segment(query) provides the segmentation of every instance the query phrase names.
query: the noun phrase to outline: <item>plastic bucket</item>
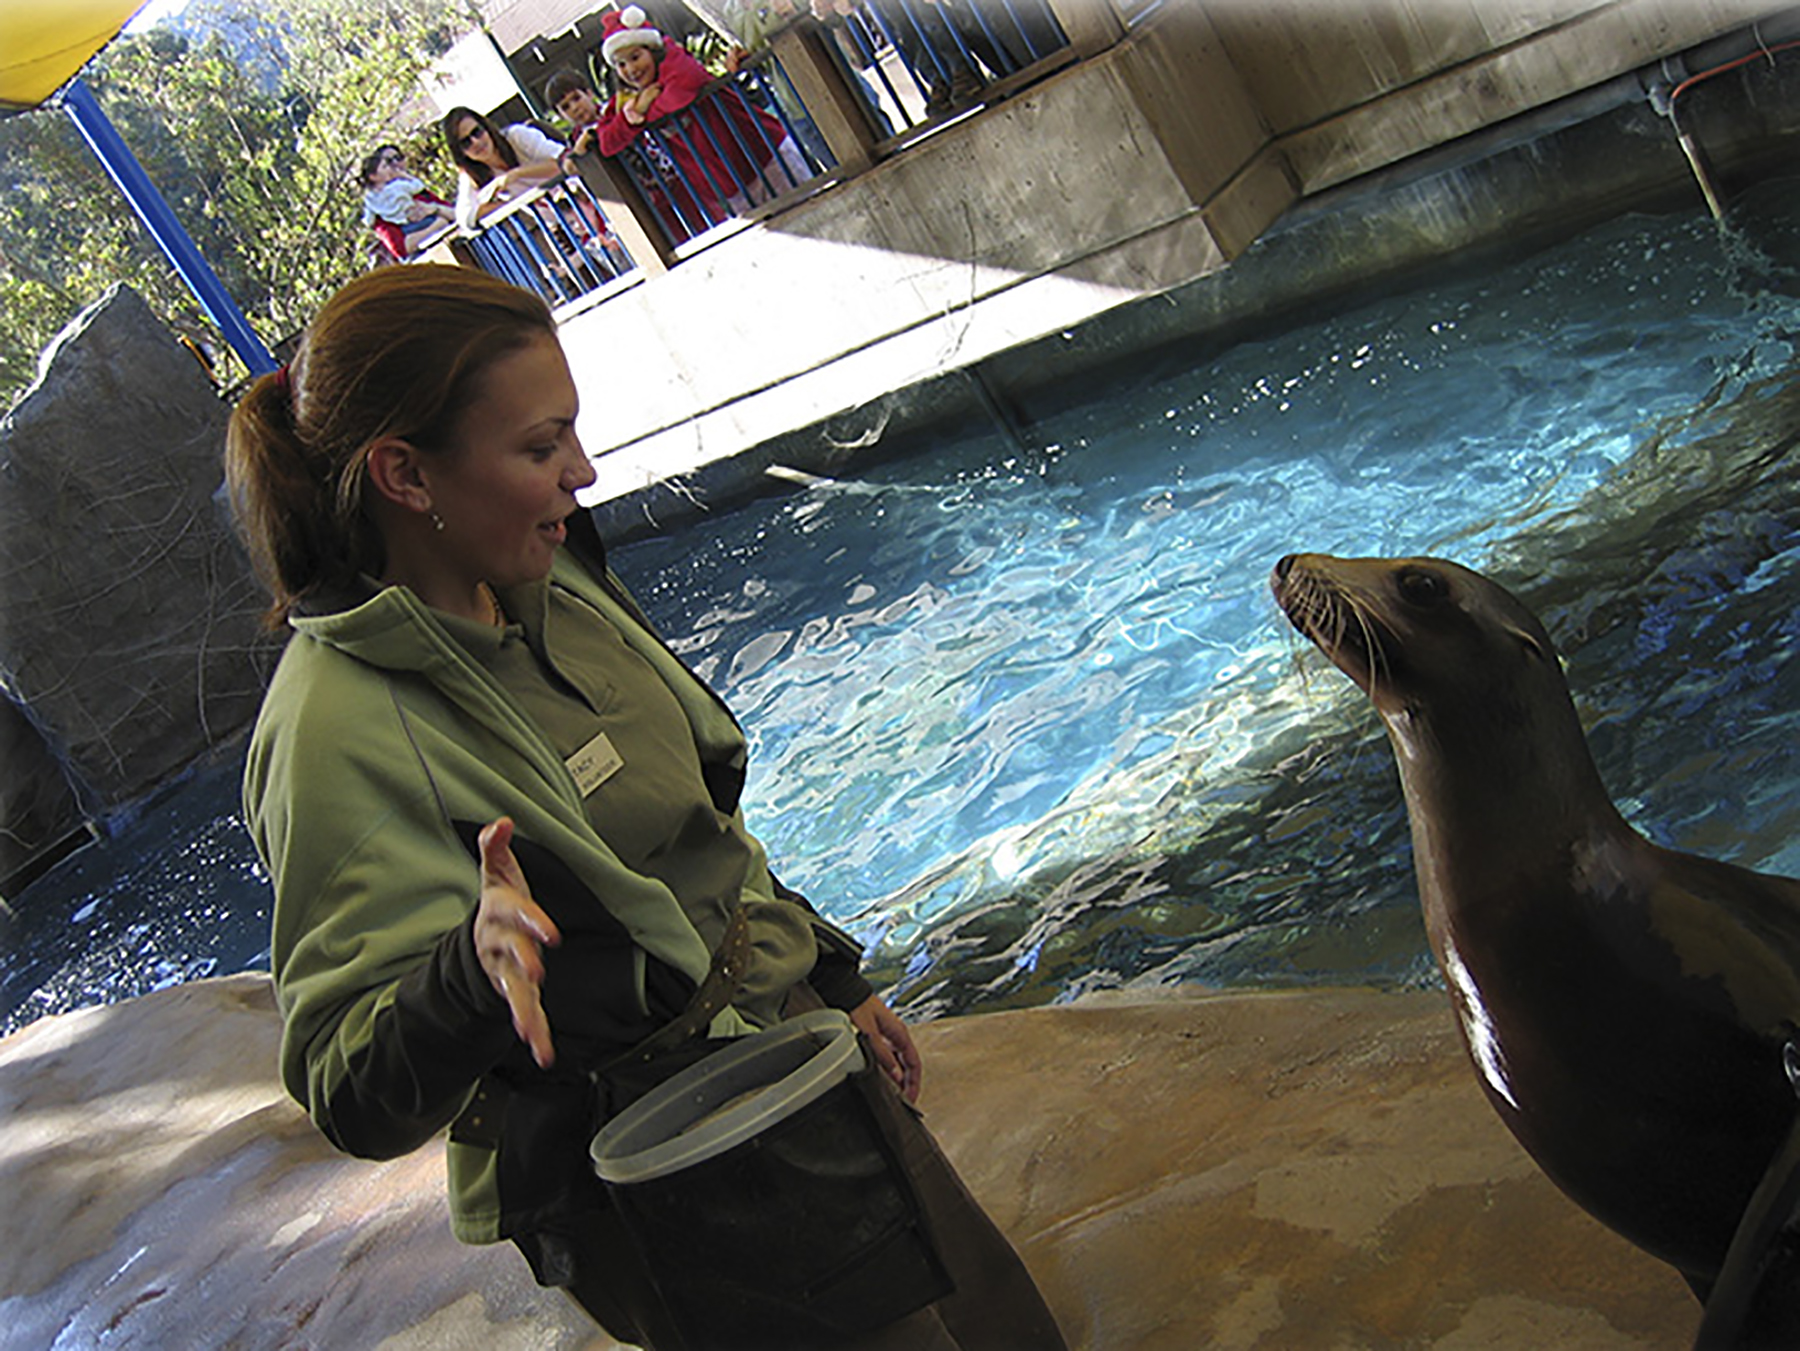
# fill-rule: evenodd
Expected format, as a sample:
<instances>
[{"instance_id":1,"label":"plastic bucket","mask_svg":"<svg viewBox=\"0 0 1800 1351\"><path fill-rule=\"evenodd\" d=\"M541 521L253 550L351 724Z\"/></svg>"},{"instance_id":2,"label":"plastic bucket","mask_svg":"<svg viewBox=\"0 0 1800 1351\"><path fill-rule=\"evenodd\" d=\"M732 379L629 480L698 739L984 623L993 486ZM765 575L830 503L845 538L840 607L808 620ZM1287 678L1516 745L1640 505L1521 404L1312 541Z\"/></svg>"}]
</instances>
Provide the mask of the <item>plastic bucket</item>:
<instances>
[{"instance_id":1,"label":"plastic bucket","mask_svg":"<svg viewBox=\"0 0 1800 1351\"><path fill-rule=\"evenodd\" d=\"M845 1334L882 1326L946 1294L949 1288L888 1133L865 1094L890 1092L867 1062L846 1015L829 1009L806 1014L720 1050L653 1089L606 1124L591 1143L592 1161L684 1338L696 1351L827 1346Z\"/></svg>"},{"instance_id":2,"label":"plastic bucket","mask_svg":"<svg viewBox=\"0 0 1800 1351\"><path fill-rule=\"evenodd\" d=\"M865 1066L854 1027L844 1012L820 1008L716 1052L647 1093L613 1119L594 1138L590 1151L596 1173L608 1184L629 1185L650 1181L723 1154L804 1108Z\"/></svg>"}]
</instances>

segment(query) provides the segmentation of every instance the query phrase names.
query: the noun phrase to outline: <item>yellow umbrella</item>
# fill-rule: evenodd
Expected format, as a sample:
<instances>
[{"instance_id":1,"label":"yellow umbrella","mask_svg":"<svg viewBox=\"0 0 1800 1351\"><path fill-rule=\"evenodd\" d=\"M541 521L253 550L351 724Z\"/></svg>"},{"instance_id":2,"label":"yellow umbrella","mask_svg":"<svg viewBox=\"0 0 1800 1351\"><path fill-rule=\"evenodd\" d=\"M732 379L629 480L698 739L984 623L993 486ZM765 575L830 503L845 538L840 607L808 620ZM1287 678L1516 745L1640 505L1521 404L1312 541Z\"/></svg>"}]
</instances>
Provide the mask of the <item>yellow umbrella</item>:
<instances>
[{"instance_id":1,"label":"yellow umbrella","mask_svg":"<svg viewBox=\"0 0 1800 1351\"><path fill-rule=\"evenodd\" d=\"M40 105L78 75L84 65L122 29L147 0L3 0L0 4L0 114L25 110Z\"/></svg>"},{"instance_id":2,"label":"yellow umbrella","mask_svg":"<svg viewBox=\"0 0 1800 1351\"><path fill-rule=\"evenodd\" d=\"M117 132L79 76L86 63L119 33L148 0L0 0L0 116L40 106L55 95L151 234L253 375L275 369L276 363Z\"/></svg>"}]
</instances>

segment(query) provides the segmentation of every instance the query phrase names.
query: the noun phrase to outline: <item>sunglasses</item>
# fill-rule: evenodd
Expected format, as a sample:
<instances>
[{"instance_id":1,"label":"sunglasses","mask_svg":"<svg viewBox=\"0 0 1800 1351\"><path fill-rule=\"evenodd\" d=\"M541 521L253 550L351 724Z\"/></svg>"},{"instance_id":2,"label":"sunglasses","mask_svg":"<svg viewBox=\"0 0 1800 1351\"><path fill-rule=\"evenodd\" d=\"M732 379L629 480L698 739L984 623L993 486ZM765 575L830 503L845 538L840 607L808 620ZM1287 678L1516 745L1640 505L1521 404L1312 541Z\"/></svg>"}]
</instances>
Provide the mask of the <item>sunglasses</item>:
<instances>
[{"instance_id":1,"label":"sunglasses","mask_svg":"<svg viewBox=\"0 0 1800 1351\"><path fill-rule=\"evenodd\" d=\"M403 155L390 152L378 156L377 160L377 164L386 165L391 164L398 165L406 163Z\"/></svg>"},{"instance_id":2,"label":"sunglasses","mask_svg":"<svg viewBox=\"0 0 1800 1351\"><path fill-rule=\"evenodd\" d=\"M487 136L486 129L478 126L458 139L459 148L466 150L478 139Z\"/></svg>"}]
</instances>

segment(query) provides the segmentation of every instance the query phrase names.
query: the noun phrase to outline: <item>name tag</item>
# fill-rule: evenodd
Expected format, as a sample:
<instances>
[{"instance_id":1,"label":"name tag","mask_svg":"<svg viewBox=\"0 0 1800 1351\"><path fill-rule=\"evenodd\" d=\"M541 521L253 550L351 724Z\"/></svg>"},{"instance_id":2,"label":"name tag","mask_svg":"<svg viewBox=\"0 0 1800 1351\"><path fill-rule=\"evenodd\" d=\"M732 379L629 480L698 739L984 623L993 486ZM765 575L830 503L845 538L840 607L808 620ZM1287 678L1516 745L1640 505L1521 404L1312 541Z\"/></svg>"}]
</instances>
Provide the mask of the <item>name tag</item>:
<instances>
[{"instance_id":1,"label":"name tag","mask_svg":"<svg viewBox=\"0 0 1800 1351\"><path fill-rule=\"evenodd\" d=\"M566 764L583 796L588 796L623 767L624 761L605 733L601 733L567 759Z\"/></svg>"}]
</instances>

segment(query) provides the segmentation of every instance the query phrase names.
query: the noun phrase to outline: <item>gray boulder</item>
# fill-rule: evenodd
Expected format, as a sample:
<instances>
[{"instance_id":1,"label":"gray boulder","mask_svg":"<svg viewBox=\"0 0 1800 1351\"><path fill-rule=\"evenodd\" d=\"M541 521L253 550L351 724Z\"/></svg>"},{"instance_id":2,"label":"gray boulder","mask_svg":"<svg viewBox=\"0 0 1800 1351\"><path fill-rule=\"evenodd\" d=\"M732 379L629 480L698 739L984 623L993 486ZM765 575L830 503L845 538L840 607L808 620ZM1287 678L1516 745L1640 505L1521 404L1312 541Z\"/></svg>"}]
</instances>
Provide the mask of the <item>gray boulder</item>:
<instances>
[{"instance_id":1,"label":"gray boulder","mask_svg":"<svg viewBox=\"0 0 1800 1351\"><path fill-rule=\"evenodd\" d=\"M0 689L37 731L84 815L103 820L227 741L254 716L272 649L257 627L262 593L215 500L228 410L199 366L134 292L120 287L79 315L48 352L39 379L0 424ZM0 774L0 836L14 839L16 805L44 795L42 756L8 754Z\"/></svg>"},{"instance_id":2,"label":"gray boulder","mask_svg":"<svg viewBox=\"0 0 1800 1351\"><path fill-rule=\"evenodd\" d=\"M0 898L13 891L14 882L34 860L46 856L79 829L84 818L71 787L42 736L18 706L5 699L0 699L0 811Z\"/></svg>"}]
</instances>

